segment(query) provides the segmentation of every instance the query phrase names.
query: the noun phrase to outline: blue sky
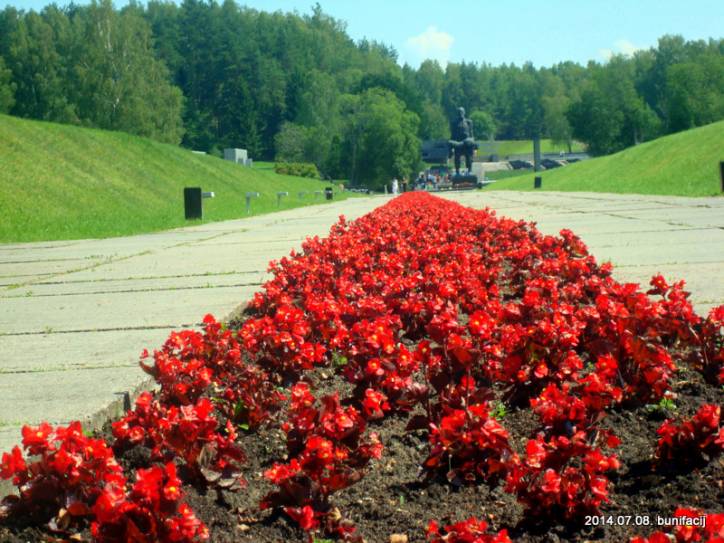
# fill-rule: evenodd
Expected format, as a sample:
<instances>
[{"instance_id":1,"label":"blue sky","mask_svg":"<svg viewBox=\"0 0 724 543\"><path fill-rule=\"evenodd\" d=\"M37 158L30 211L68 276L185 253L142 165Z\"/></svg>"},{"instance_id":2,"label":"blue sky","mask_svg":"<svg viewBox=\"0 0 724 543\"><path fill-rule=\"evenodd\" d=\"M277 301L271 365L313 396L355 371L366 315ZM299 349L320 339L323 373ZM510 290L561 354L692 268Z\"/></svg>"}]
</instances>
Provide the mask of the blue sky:
<instances>
[{"instance_id":1,"label":"blue sky","mask_svg":"<svg viewBox=\"0 0 724 543\"><path fill-rule=\"evenodd\" d=\"M448 61L488 62L492 64L533 62L537 66L548 66L560 61L571 60L582 63L592 60L603 61L612 53L627 53L655 45L657 38L665 34L681 34L687 39L721 38L724 34L724 0L690 0L685 2L669 0L519 0L507 2L503 0L318 0L324 11L336 18L346 21L349 34L355 39L367 38L381 41L395 47L401 61L417 66L423 58L434 58L444 64ZM315 0L239 0L242 4L269 11L295 11L307 14ZM0 9L10 4L21 9L40 9L49 2L43 0L0 0ZM117 6L125 5L125 0L115 0ZM58 0L63 6L67 0Z\"/></svg>"}]
</instances>

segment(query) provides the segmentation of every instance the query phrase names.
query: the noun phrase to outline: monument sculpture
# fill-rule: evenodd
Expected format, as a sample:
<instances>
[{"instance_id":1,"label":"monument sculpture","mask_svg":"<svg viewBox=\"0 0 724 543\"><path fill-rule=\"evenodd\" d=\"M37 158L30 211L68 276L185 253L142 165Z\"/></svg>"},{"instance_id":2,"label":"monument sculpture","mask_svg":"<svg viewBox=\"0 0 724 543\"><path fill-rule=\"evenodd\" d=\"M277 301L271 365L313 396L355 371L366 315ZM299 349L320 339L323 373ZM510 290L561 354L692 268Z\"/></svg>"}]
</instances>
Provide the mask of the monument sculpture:
<instances>
[{"instance_id":1,"label":"monument sculpture","mask_svg":"<svg viewBox=\"0 0 724 543\"><path fill-rule=\"evenodd\" d=\"M454 160L456 176L461 176L460 170L461 158L465 157L466 176L471 176L472 160L474 151L479 146L474 142L473 121L465 117L465 108L459 107L457 111L457 117L451 121L451 138L448 143L449 145L449 156L454 156Z\"/></svg>"},{"instance_id":2,"label":"monument sculpture","mask_svg":"<svg viewBox=\"0 0 724 543\"><path fill-rule=\"evenodd\" d=\"M434 165L425 171L427 180L438 178L438 182L434 186L435 190L462 189L474 188L482 186L477 176L472 172L473 160L473 155L478 146L474 139L473 122L465 116L465 108L459 107L456 113L450 121L450 138L445 140L427 140L422 143L421 153L423 162ZM454 156L454 172L448 167L449 161ZM466 170L461 173L461 163L464 156Z\"/></svg>"}]
</instances>

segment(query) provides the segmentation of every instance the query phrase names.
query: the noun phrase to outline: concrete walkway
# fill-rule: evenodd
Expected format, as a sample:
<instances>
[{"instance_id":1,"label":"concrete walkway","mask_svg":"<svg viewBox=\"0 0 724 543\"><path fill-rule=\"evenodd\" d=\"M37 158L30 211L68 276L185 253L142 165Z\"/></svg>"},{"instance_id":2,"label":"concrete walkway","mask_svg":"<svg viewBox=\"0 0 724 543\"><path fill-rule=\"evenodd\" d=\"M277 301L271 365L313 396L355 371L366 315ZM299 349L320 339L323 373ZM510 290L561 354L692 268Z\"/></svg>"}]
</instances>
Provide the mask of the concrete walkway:
<instances>
[{"instance_id":1,"label":"concrete walkway","mask_svg":"<svg viewBox=\"0 0 724 543\"><path fill-rule=\"evenodd\" d=\"M171 331L196 326L208 312L221 320L261 288L269 261L288 255L306 236L325 236L341 214L353 220L389 200L383 197L352 199L239 220L215 223L146 235L111 239L0 245L0 429L0 453L20 442L20 425L45 420L58 424L78 419L96 424L119 412L126 392L132 395L149 377L138 368L139 352L160 347Z\"/></svg>"},{"instance_id":2,"label":"concrete walkway","mask_svg":"<svg viewBox=\"0 0 724 543\"><path fill-rule=\"evenodd\" d=\"M341 213L353 220L389 200L383 196L304 208L258 217L126 238L13 245L0 245L0 343L4 350L0 362L0 452L20 442L20 425L45 420L60 424L75 419L98 422L120 410L124 393L135 391L147 378L137 365L140 350L158 348L172 330L196 326L207 312L222 319L261 287L269 260L285 256L308 235L325 235ZM448 193L447 197L473 207L494 207L500 215L536 221L543 232L554 234L567 227L582 237L599 261L612 260L618 279L646 284L653 273L661 272L669 279L685 278L698 311L703 312L724 301L724 198L694 199L603 194L487 192Z\"/></svg>"},{"instance_id":3,"label":"concrete walkway","mask_svg":"<svg viewBox=\"0 0 724 543\"><path fill-rule=\"evenodd\" d=\"M610 261L614 264L614 277L623 282L636 282L647 288L652 276L660 271L669 282L684 279L697 313L704 315L713 307L724 303L724 198L692 198L592 193L491 191L448 193L448 198L475 208L492 207L499 215L536 222L538 229L547 234L557 234L561 229L568 228L582 238L599 263Z\"/></svg>"}]
</instances>

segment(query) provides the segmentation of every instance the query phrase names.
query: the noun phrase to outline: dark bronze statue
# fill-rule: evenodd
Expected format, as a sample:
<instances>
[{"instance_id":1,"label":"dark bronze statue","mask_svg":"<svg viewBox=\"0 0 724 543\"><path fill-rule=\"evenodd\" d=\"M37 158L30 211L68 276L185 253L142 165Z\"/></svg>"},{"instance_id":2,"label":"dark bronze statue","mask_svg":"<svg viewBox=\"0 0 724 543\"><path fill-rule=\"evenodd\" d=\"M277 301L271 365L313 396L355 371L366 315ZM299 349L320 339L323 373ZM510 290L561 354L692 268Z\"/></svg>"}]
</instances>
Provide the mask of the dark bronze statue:
<instances>
[{"instance_id":1,"label":"dark bronze statue","mask_svg":"<svg viewBox=\"0 0 724 543\"><path fill-rule=\"evenodd\" d=\"M473 125L472 121L465 117L465 111L463 107L458 107L458 117L451 122L451 140L449 140L450 156L454 156L455 167L456 175L460 175L461 156L465 156L465 164L468 175L471 171L472 161L474 150L478 147L474 140Z\"/></svg>"}]
</instances>

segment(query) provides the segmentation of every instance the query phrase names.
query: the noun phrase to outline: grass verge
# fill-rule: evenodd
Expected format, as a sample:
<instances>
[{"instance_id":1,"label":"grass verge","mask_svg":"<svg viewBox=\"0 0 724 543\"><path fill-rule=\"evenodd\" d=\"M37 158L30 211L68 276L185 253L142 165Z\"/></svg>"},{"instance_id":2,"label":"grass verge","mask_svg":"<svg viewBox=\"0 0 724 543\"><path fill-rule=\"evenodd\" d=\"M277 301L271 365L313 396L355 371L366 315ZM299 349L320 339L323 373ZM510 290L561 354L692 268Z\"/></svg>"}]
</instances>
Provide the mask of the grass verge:
<instances>
[{"instance_id":1,"label":"grass verge","mask_svg":"<svg viewBox=\"0 0 724 543\"><path fill-rule=\"evenodd\" d=\"M25 242L107 237L144 233L194 224L246 217L245 192L260 192L260 197L252 200L253 215L323 202L314 192L331 185L320 181L276 174L267 164L246 168L215 157L195 154L186 149L127 134L23 119L0 114L0 242ZM204 200L204 220L187 222L184 217L183 187L200 186L202 190L215 192L216 198ZM281 191L289 192L277 208L277 193ZM348 194L336 193L335 198L347 198Z\"/></svg>"},{"instance_id":2,"label":"grass verge","mask_svg":"<svg viewBox=\"0 0 724 543\"><path fill-rule=\"evenodd\" d=\"M611 155L584 161L538 174L542 176L542 190L559 191L579 191L690 196L705 196L720 195L719 161L724 160L724 121L656 139ZM533 172L501 180L489 186L484 190L533 190Z\"/></svg>"}]
</instances>

